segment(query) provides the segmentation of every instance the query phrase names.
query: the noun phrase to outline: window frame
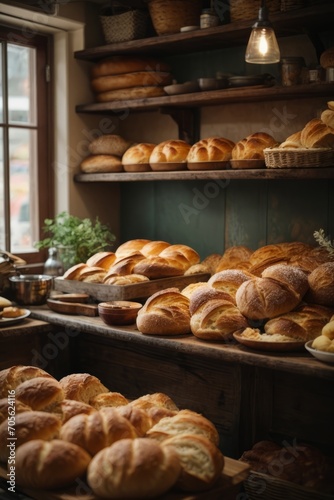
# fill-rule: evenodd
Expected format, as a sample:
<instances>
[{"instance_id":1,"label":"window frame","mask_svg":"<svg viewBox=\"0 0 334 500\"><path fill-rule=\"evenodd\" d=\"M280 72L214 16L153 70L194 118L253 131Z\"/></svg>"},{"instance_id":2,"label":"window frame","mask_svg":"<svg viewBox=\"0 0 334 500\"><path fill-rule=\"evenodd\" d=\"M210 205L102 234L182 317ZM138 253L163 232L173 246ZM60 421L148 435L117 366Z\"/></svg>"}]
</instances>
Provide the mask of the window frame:
<instances>
[{"instance_id":1,"label":"window frame","mask_svg":"<svg viewBox=\"0 0 334 500\"><path fill-rule=\"evenodd\" d=\"M51 35L37 33L31 30L27 31L19 28L0 23L0 42L16 44L24 46L36 48L37 121L37 171L38 193L38 227L39 240L44 237L42 229L46 218L54 218L54 178L52 164L52 160L54 153L53 137L51 133L53 120L52 100L53 94L52 79L47 80L46 76L47 68L52 68L53 38ZM33 252L15 253L18 257L20 257L30 264L43 262L46 257L47 250L37 250ZM10 216L5 206L5 225L6 231L10 231ZM5 145L4 158L5 162L8 161L8 149ZM0 124L0 127L8 128L11 126L7 123L5 124ZM5 181L8 185L9 180L5 175ZM10 247L3 249L11 252ZM25 128L23 124L20 128ZM4 137L8 137L7 133Z\"/></svg>"}]
</instances>

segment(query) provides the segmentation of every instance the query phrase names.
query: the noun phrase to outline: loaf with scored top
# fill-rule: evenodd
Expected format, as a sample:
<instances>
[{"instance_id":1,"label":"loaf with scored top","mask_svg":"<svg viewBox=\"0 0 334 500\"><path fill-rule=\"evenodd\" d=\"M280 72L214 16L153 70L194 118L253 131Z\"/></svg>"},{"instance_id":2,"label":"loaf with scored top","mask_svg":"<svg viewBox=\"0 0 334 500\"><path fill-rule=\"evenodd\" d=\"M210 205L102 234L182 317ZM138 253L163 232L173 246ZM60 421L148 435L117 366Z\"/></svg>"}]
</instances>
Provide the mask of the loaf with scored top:
<instances>
[{"instance_id":1,"label":"loaf with scored top","mask_svg":"<svg viewBox=\"0 0 334 500\"><path fill-rule=\"evenodd\" d=\"M271 135L264 132L256 132L244 138L236 143L232 151L232 160L259 159L264 159L264 154L263 150L266 148L270 148L275 146L279 143Z\"/></svg>"},{"instance_id":2,"label":"loaf with scored top","mask_svg":"<svg viewBox=\"0 0 334 500\"><path fill-rule=\"evenodd\" d=\"M36 377L25 381L18 385L15 391L15 395L16 399L27 405L34 410L49 411L56 405L60 403L65 398L65 394L61 385L56 379L47 377Z\"/></svg>"},{"instance_id":3,"label":"loaf with scored top","mask_svg":"<svg viewBox=\"0 0 334 500\"><path fill-rule=\"evenodd\" d=\"M110 392L108 388L102 384L102 382L96 377L88 373L73 373L61 378L59 382L63 390L66 399L73 399L84 403L89 404L90 400L99 394L104 393Z\"/></svg>"},{"instance_id":4,"label":"loaf with scored top","mask_svg":"<svg viewBox=\"0 0 334 500\"><path fill-rule=\"evenodd\" d=\"M8 397L8 391L16 389L18 385L27 380L38 377L42 377L53 378L49 373L42 369L34 366L26 365L15 365L0 371L0 398Z\"/></svg>"},{"instance_id":5,"label":"loaf with scored top","mask_svg":"<svg viewBox=\"0 0 334 500\"><path fill-rule=\"evenodd\" d=\"M160 143L154 148L151 154L149 163L150 162L151 166L156 163L169 162L175 163L186 162L188 154L190 150L191 146L186 142L182 140L168 140Z\"/></svg>"},{"instance_id":6,"label":"loaf with scored top","mask_svg":"<svg viewBox=\"0 0 334 500\"><path fill-rule=\"evenodd\" d=\"M232 150L235 145L234 141L221 137L210 137L199 141L192 145L187 157L187 162L190 163L198 162L219 161L229 161L232 156Z\"/></svg>"}]
</instances>

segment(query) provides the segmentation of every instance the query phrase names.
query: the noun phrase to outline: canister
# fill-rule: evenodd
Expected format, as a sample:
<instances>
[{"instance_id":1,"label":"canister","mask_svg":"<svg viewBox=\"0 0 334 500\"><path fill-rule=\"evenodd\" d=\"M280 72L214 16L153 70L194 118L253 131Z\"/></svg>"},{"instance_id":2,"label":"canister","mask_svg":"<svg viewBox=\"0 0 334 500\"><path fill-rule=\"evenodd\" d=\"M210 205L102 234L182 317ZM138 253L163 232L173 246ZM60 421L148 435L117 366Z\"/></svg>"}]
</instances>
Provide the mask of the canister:
<instances>
[{"instance_id":1,"label":"canister","mask_svg":"<svg viewBox=\"0 0 334 500\"><path fill-rule=\"evenodd\" d=\"M283 86L291 86L300 84L301 82L302 69L305 64L303 57L286 57L281 59L281 77Z\"/></svg>"},{"instance_id":2,"label":"canister","mask_svg":"<svg viewBox=\"0 0 334 500\"><path fill-rule=\"evenodd\" d=\"M201 13L200 20L200 29L214 27L219 25L220 22L219 17L216 12L212 9L203 9Z\"/></svg>"}]
</instances>

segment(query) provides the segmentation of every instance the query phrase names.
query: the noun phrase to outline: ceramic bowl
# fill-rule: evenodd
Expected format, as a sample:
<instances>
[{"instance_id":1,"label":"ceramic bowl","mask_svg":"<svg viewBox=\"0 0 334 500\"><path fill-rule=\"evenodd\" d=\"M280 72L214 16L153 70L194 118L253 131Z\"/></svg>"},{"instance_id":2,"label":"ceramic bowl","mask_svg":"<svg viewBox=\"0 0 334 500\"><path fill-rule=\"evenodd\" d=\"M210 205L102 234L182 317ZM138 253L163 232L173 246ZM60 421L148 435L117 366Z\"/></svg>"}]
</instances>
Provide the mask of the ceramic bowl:
<instances>
[{"instance_id":1,"label":"ceramic bowl","mask_svg":"<svg viewBox=\"0 0 334 500\"><path fill-rule=\"evenodd\" d=\"M48 275L18 275L9 277L9 279L13 293L15 302L21 305L40 305L45 304L47 299L49 296L52 289L53 281L53 277Z\"/></svg>"},{"instance_id":2,"label":"ceramic bowl","mask_svg":"<svg viewBox=\"0 0 334 500\"><path fill-rule=\"evenodd\" d=\"M137 315L143 304L137 302L127 301L110 301L108 302L103 302L98 304L98 311L99 315L105 324L110 326L115 325L128 325L132 324L136 322Z\"/></svg>"},{"instance_id":3,"label":"ceramic bowl","mask_svg":"<svg viewBox=\"0 0 334 500\"><path fill-rule=\"evenodd\" d=\"M312 346L313 340L309 340L305 345L305 347L310 354L311 354L316 358L321 361L333 364L334 362L334 353L319 350L312 348Z\"/></svg>"}]
</instances>

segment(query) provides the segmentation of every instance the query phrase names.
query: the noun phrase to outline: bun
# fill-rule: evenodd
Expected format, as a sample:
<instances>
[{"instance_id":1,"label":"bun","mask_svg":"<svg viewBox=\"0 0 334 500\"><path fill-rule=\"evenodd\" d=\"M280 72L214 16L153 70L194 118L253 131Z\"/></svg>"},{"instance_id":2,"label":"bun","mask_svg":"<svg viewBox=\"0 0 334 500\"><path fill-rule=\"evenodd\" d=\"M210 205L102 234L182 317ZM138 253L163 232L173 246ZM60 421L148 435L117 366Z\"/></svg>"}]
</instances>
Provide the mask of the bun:
<instances>
[{"instance_id":1,"label":"bun","mask_svg":"<svg viewBox=\"0 0 334 500\"><path fill-rule=\"evenodd\" d=\"M272 244L263 246L253 252L249 259L250 261L250 266L249 271L253 274L260 277L264 269L270 266L279 262L286 262L287 258L287 252L283 245L279 244Z\"/></svg>"},{"instance_id":2,"label":"bun","mask_svg":"<svg viewBox=\"0 0 334 500\"><path fill-rule=\"evenodd\" d=\"M64 424L61 429L59 435L60 439L70 442L79 446L93 456L102 449L121 439L129 438L134 439L137 435L135 429L127 419L119 414L115 408L105 407L89 415L85 414L79 414L73 417Z\"/></svg>"},{"instance_id":3,"label":"bun","mask_svg":"<svg viewBox=\"0 0 334 500\"><path fill-rule=\"evenodd\" d=\"M111 102L115 100L126 100L139 99L153 97L158 97L165 96L166 94L162 87L154 86L150 86L142 87L144 86L133 87L133 88L113 90L109 91L103 92L96 94L96 102Z\"/></svg>"},{"instance_id":4,"label":"bun","mask_svg":"<svg viewBox=\"0 0 334 500\"><path fill-rule=\"evenodd\" d=\"M203 139L194 144L189 151L187 159L188 163L196 162L219 161L229 161L232 156L232 150L235 145L236 144L228 139L217 137L210 137L212 138Z\"/></svg>"},{"instance_id":5,"label":"bun","mask_svg":"<svg viewBox=\"0 0 334 500\"><path fill-rule=\"evenodd\" d=\"M334 128L334 111L330 109L326 109L328 110L324 110L321 114L321 121L326 125L331 127Z\"/></svg>"},{"instance_id":6,"label":"bun","mask_svg":"<svg viewBox=\"0 0 334 500\"><path fill-rule=\"evenodd\" d=\"M181 473L176 483L176 487L180 488L183 491L195 492L204 491L214 486L217 480L221 477L224 466L224 456L218 448L208 439L200 435L185 434L174 436L163 441L162 446L163 448L171 446L175 449L181 464Z\"/></svg>"},{"instance_id":7,"label":"bun","mask_svg":"<svg viewBox=\"0 0 334 500\"><path fill-rule=\"evenodd\" d=\"M280 149L289 148L300 148L302 147L301 138L301 131L299 131L291 135L283 142L278 146Z\"/></svg>"},{"instance_id":8,"label":"bun","mask_svg":"<svg viewBox=\"0 0 334 500\"><path fill-rule=\"evenodd\" d=\"M219 441L219 435L216 428L212 422L202 415L190 410L180 410L175 416L163 418L147 432L147 437L154 439L161 442L172 436L178 435L178 436L186 434L199 435L204 437L218 447Z\"/></svg>"},{"instance_id":9,"label":"bun","mask_svg":"<svg viewBox=\"0 0 334 500\"><path fill-rule=\"evenodd\" d=\"M307 123L301 132L301 142L303 147L310 148L334 148L334 129L328 126L319 119L313 119Z\"/></svg>"},{"instance_id":10,"label":"bun","mask_svg":"<svg viewBox=\"0 0 334 500\"><path fill-rule=\"evenodd\" d=\"M289 265L281 264L276 264L266 268L262 273L262 278L270 278L279 282L291 292L291 293L296 295L300 302L309 288L308 278L305 272L298 268Z\"/></svg>"},{"instance_id":11,"label":"bun","mask_svg":"<svg viewBox=\"0 0 334 500\"><path fill-rule=\"evenodd\" d=\"M136 321L137 327L139 331L145 334L168 335L180 335L190 333L190 324L189 301L186 297L181 294L177 288L169 288L164 290L157 292L150 296L142 308L139 310Z\"/></svg>"},{"instance_id":12,"label":"bun","mask_svg":"<svg viewBox=\"0 0 334 500\"><path fill-rule=\"evenodd\" d=\"M167 162L178 163L186 162L188 154L190 150L191 146L186 142L182 140L168 140L156 145L151 154L149 162L151 165L157 163Z\"/></svg>"},{"instance_id":13,"label":"bun","mask_svg":"<svg viewBox=\"0 0 334 500\"><path fill-rule=\"evenodd\" d=\"M173 400L167 395L163 393L154 393L150 394L146 394L134 400L130 404L131 406L135 406L146 410L155 407L164 408L173 411L179 411L179 409Z\"/></svg>"},{"instance_id":14,"label":"bun","mask_svg":"<svg viewBox=\"0 0 334 500\"><path fill-rule=\"evenodd\" d=\"M236 291L243 282L249 280L254 276L249 273L245 272L241 270L233 269L225 270L215 273L208 281L208 285L216 289L223 291L227 293L235 300Z\"/></svg>"},{"instance_id":15,"label":"bun","mask_svg":"<svg viewBox=\"0 0 334 500\"><path fill-rule=\"evenodd\" d=\"M64 392L59 382L55 378L42 377L38 377L22 382L15 390L16 398L34 410L48 411L64 399Z\"/></svg>"},{"instance_id":16,"label":"bun","mask_svg":"<svg viewBox=\"0 0 334 500\"><path fill-rule=\"evenodd\" d=\"M170 66L167 64L155 58L146 58L118 55L119 56L114 56L101 60L92 67L91 76L94 78L106 75L117 75L131 72L146 71L170 71Z\"/></svg>"},{"instance_id":17,"label":"bun","mask_svg":"<svg viewBox=\"0 0 334 500\"><path fill-rule=\"evenodd\" d=\"M121 258L119 259L117 258L113 265L109 268L108 272L105 276L105 280L108 280L111 276L116 275L130 275L133 271L137 274L144 274L133 270L135 266L146 257L140 252L136 253L131 255L127 257Z\"/></svg>"},{"instance_id":18,"label":"bun","mask_svg":"<svg viewBox=\"0 0 334 500\"><path fill-rule=\"evenodd\" d=\"M87 269L87 264L83 263L79 263L72 266L67 270L65 272L63 275L63 279L74 280L75 280L79 279L80 273L85 269Z\"/></svg>"},{"instance_id":19,"label":"bun","mask_svg":"<svg viewBox=\"0 0 334 500\"><path fill-rule=\"evenodd\" d=\"M144 171L151 170L149 164L149 160L152 152L156 145L151 143L140 143L134 145L127 150L124 154L122 158L123 167L125 171Z\"/></svg>"},{"instance_id":20,"label":"bun","mask_svg":"<svg viewBox=\"0 0 334 500\"><path fill-rule=\"evenodd\" d=\"M278 142L270 135L263 132L258 132L248 136L240 141L236 143L232 151L232 159L236 160L253 159L264 159L264 155L263 150L266 148L274 147Z\"/></svg>"},{"instance_id":21,"label":"bun","mask_svg":"<svg viewBox=\"0 0 334 500\"><path fill-rule=\"evenodd\" d=\"M3 398L0 399L0 424L6 420L7 421L9 413L10 408L11 409L12 405L9 403L8 394L7 397ZM19 414L20 413L28 411L32 411L32 409L27 405L26 405L18 400L16 400L15 403L15 415Z\"/></svg>"},{"instance_id":22,"label":"bun","mask_svg":"<svg viewBox=\"0 0 334 500\"><path fill-rule=\"evenodd\" d=\"M183 257L188 261L189 265L186 266L187 270L191 265L197 265L200 261L200 257L198 253L192 248L186 245L180 244L176 244L172 245L168 245L165 249L160 252L160 257L176 259L176 260Z\"/></svg>"},{"instance_id":23,"label":"bun","mask_svg":"<svg viewBox=\"0 0 334 500\"><path fill-rule=\"evenodd\" d=\"M1 312L0 319L1 317L6 318L14 318L19 317L23 315L25 311L21 308L13 306L7 306L9 307L4 307L2 311Z\"/></svg>"},{"instance_id":24,"label":"bun","mask_svg":"<svg viewBox=\"0 0 334 500\"><path fill-rule=\"evenodd\" d=\"M265 333L272 335L278 333L287 336L296 340L305 342L312 340L321 335L322 329L328 322L332 314L332 310L323 306L306 304L300 306L293 311L284 314L270 320L264 325Z\"/></svg>"},{"instance_id":25,"label":"bun","mask_svg":"<svg viewBox=\"0 0 334 500\"><path fill-rule=\"evenodd\" d=\"M34 366L26 365L16 365L9 368L0 371L0 398L8 397L8 391L16 389L17 386L26 381L34 378L39 377L53 378L51 375L42 369Z\"/></svg>"},{"instance_id":26,"label":"bun","mask_svg":"<svg viewBox=\"0 0 334 500\"><path fill-rule=\"evenodd\" d=\"M9 307L12 306L12 302L6 298L0 296L0 310L5 307Z\"/></svg>"},{"instance_id":27,"label":"bun","mask_svg":"<svg viewBox=\"0 0 334 500\"><path fill-rule=\"evenodd\" d=\"M175 483L180 473L181 468L179 459L173 447L163 447L155 441L147 438L138 438L133 440L129 439L124 439L99 452L92 460L88 467L87 480L95 495L106 498L143 498L147 499L159 497L169 490Z\"/></svg>"},{"instance_id":28,"label":"bun","mask_svg":"<svg viewBox=\"0 0 334 500\"><path fill-rule=\"evenodd\" d=\"M109 392L109 389L102 384L100 380L96 377L87 373L74 373L64 377L60 380L60 384L64 392L65 399L73 399L84 403L89 404L90 400L98 394Z\"/></svg>"},{"instance_id":29,"label":"bun","mask_svg":"<svg viewBox=\"0 0 334 500\"><path fill-rule=\"evenodd\" d=\"M164 86L172 83L172 76L170 73L153 71L139 71L137 72L131 72L120 75L106 75L95 78L91 81L91 85L93 92L98 93L121 89L126 89L141 86L145 87L148 86Z\"/></svg>"},{"instance_id":30,"label":"bun","mask_svg":"<svg viewBox=\"0 0 334 500\"><path fill-rule=\"evenodd\" d=\"M121 406L117 408L117 412L123 417L127 419L132 425L135 429L138 437L144 437L146 433L152 426L152 419L148 411L136 406L130 404L126 404L128 405Z\"/></svg>"},{"instance_id":31,"label":"bun","mask_svg":"<svg viewBox=\"0 0 334 500\"><path fill-rule=\"evenodd\" d=\"M60 419L63 424L76 415L81 414L90 414L96 411L92 406L82 402L74 400L69 399L65 399L59 403L59 404L52 408L52 413L56 414Z\"/></svg>"},{"instance_id":32,"label":"bun","mask_svg":"<svg viewBox=\"0 0 334 500\"><path fill-rule=\"evenodd\" d=\"M171 246L170 243L163 241L150 241L150 242L143 246L141 250L141 252L145 257L156 256L160 254L163 250Z\"/></svg>"},{"instance_id":33,"label":"bun","mask_svg":"<svg viewBox=\"0 0 334 500\"><path fill-rule=\"evenodd\" d=\"M121 160L118 156L112 155L107 155L98 154L89 156L82 161L80 165L80 168L83 173L99 173L122 172L123 168Z\"/></svg>"},{"instance_id":34,"label":"bun","mask_svg":"<svg viewBox=\"0 0 334 500\"><path fill-rule=\"evenodd\" d=\"M245 263L247 263L247 268L250 258L253 253L253 251L247 247L243 245L236 245L238 246L233 246L226 249L220 260L217 263L215 272L217 272L228 269L244 269Z\"/></svg>"},{"instance_id":35,"label":"bun","mask_svg":"<svg viewBox=\"0 0 334 500\"><path fill-rule=\"evenodd\" d=\"M108 134L104 134L91 141L88 147L89 152L93 155L110 155L118 157L122 157L122 156L127 150L131 146L131 142L125 140L122 136L118 135Z\"/></svg>"},{"instance_id":36,"label":"bun","mask_svg":"<svg viewBox=\"0 0 334 500\"><path fill-rule=\"evenodd\" d=\"M150 281L148 280L150 279L145 276L137 274L121 275L111 275L110 277L109 273L105 278L103 283L106 284L111 285L122 286L129 285L137 283L145 282Z\"/></svg>"},{"instance_id":37,"label":"bun","mask_svg":"<svg viewBox=\"0 0 334 500\"><path fill-rule=\"evenodd\" d=\"M306 297L306 300L313 303L331 307L334 307L334 262L329 262L321 264L317 267L309 274L308 279L309 287L309 291Z\"/></svg>"},{"instance_id":38,"label":"bun","mask_svg":"<svg viewBox=\"0 0 334 500\"><path fill-rule=\"evenodd\" d=\"M130 256L131 255L140 252L141 248L146 244L152 240L144 239L133 239L135 240L130 240L122 244L117 248L115 254L116 252L117 259Z\"/></svg>"},{"instance_id":39,"label":"bun","mask_svg":"<svg viewBox=\"0 0 334 500\"><path fill-rule=\"evenodd\" d=\"M90 405L94 408L98 410L105 407L117 407L129 404L128 403L128 400L121 394L117 392L109 392L105 393L102 393L95 396L90 400Z\"/></svg>"},{"instance_id":40,"label":"bun","mask_svg":"<svg viewBox=\"0 0 334 500\"><path fill-rule=\"evenodd\" d=\"M182 256L177 259L172 259L166 258L159 256L151 256L141 260L135 265L133 269L133 273L138 274L142 274L150 279L154 279L179 276L183 275L185 270L189 267L188 261Z\"/></svg>"},{"instance_id":41,"label":"bun","mask_svg":"<svg viewBox=\"0 0 334 500\"><path fill-rule=\"evenodd\" d=\"M23 444L30 440L39 439L47 441L54 439L58 436L61 426L61 421L57 416L47 412L37 411L31 411L33 410L19 413L15 416L15 441L17 449ZM9 450L8 445L8 422L6 420L0 424L0 461L7 462Z\"/></svg>"},{"instance_id":42,"label":"bun","mask_svg":"<svg viewBox=\"0 0 334 500\"><path fill-rule=\"evenodd\" d=\"M203 288L210 289L209 285L208 287L208 282L194 282L196 283L191 283L181 290L182 295L186 296L189 300L191 300L194 293L200 288L202 289Z\"/></svg>"},{"instance_id":43,"label":"bun","mask_svg":"<svg viewBox=\"0 0 334 500\"><path fill-rule=\"evenodd\" d=\"M87 468L91 458L86 452L76 445L56 439L49 442L37 439L26 443L19 447L16 451L16 479L19 486L27 488L40 489L47 490L70 486L74 481L83 476Z\"/></svg>"},{"instance_id":44,"label":"bun","mask_svg":"<svg viewBox=\"0 0 334 500\"><path fill-rule=\"evenodd\" d=\"M107 273L107 272L104 268L95 266L87 266L81 270L77 279L83 282L102 283Z\"/></svg>"},{"instance_id":45,"label":"bun","mask_svg":"<svg viewBox=\"0 0 334 500\"><path fill-rule=\"evenodd\" d=\"M108 270L113 263L115 262L116 258L116 254L113 252L102 251L95 254L90 257L86 262L87 265L93 267L98 267L103 269Z\"/></svg>"},{"instance_id":46,"label":"bun","mask_svg":"<svg viewBox=\"0 0 334 500\"><path fill-rule=\"evenodd\" d=\"M331 47L327 49L320 55L320 65L325 69L334 67L334 47Z\"/></svg>"}]
</instances>

